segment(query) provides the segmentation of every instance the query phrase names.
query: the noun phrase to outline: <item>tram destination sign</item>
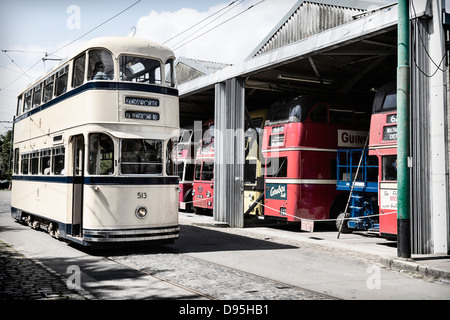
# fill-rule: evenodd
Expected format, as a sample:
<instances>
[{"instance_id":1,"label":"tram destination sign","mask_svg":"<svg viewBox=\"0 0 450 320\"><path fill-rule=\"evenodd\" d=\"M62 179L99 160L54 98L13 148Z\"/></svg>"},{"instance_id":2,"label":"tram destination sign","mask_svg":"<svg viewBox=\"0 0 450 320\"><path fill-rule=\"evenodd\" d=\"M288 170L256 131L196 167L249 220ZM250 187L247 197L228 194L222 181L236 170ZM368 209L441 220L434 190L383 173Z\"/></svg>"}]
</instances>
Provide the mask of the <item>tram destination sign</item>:
<instances>
[{"instance_id":1,"label":"tram destination sign","mask_svg":"<svg viewBox=\"0 0 450 320\"><path fill-rule=\"evenodd\" d=\"M125 97L125 104L131 105L142 106L146 106L157 107L160 105L160 101L157 99L146 98L130 97Z\"/></svg>"},{"instance_id":2,"label":"tram destination sign","mask_svg":"<svg viewBox=\"0 0 450 320\"><path fill-rule=\"evenodd\" d=\"M158 113L150 112L130 111L126 111L125 114L125 118L129 119L146 120L151 120L156 121L160 120L160 114Z\"/></svg>"}]
</instances>

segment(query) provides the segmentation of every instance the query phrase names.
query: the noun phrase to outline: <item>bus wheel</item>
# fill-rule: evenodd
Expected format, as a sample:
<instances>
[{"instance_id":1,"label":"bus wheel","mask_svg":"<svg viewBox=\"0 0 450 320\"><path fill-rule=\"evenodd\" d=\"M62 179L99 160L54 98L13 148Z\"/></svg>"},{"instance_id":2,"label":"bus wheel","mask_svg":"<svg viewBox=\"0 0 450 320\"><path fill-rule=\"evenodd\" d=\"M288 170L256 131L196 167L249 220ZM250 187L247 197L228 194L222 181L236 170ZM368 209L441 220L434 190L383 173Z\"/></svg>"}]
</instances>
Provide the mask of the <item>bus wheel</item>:
<instances>
[{"instance_id":1,"label":"bus wheel","mask_svg":"<svg viewBox=\"0 0 450 320\"><path fill-rule=\"evenodd\" d=\"M352 229L348 228L348 220L345 220L345 214L344 212L339 214L336 220L336 227L337 231L341 231L341 233L352 233ZM341 226L342 224L342 228L341 230Z\"/></svg>"}]
</instances>

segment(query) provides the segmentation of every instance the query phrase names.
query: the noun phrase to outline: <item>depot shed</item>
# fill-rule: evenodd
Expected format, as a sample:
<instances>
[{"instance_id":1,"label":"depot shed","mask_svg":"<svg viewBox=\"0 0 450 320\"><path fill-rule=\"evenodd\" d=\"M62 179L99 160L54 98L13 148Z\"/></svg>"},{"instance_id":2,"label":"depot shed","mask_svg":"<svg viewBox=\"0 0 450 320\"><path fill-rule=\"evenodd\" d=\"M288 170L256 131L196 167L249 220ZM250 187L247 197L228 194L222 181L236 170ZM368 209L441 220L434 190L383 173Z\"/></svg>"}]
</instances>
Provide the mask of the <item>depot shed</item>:
<instances>
[{"instance_id":1,"label":"depot shed","mask_svg":"<svg viewBox=\"0 0 450 320\"><path fill-rule=\"evenodd\" d=\"M214 115L216 129L225 134L218 135L215 143L214 220L226 222L232 227L244 227L242 187L244 156L244 136L245 108L249 111L265 107L280 99L306 94L338 94L371 101L375 90L387 82L396 80L397 64L397 30L398 4L389 5L370 11L338 5L344 2L326 1L298 1L274 29L249 56L245 61L210 72L179 85L182 123L205 119ZM449 119L447 85L449 78L446 55L449 36L445 23L445 8L441 7L440 1L415 0L410 9L411 46L410 50L411 72L411 207L412 253L448 253L450 245L449 190Z\"/></svg>"}]
</instances>

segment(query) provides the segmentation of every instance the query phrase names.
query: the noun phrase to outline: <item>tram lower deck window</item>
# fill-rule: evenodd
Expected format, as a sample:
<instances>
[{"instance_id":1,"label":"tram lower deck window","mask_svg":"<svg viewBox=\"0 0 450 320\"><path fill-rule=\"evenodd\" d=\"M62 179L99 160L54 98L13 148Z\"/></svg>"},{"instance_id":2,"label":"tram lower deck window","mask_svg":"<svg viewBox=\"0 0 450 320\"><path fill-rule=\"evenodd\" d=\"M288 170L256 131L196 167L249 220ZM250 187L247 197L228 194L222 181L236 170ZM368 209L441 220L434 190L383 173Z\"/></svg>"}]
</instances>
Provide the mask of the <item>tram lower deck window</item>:
<instances>
[{"instance_id":1,"label":"tram lower deck window","mask_svg":"<svg viewBox=\"0 0 450 320\"><path fill-rule=\"evenodd\" d=\"M101 133L97 133L89 135L89 174L94 175L109 175L114 173L114 145L113 141L111 137L105 134Z\"/></svg>"},{"instance_id":2,"label":"tram lower deck window","mask_svg":"<svg viewBox=\"0 0 450 320\"><path fill-rule=\"evenodd\" d=\"M121 174L156 174L161 175L163 171L163 152L162 154L163 146L163 142L159 140L129 139L123 139L121 142Z\"/></svg>"}]
</instances>

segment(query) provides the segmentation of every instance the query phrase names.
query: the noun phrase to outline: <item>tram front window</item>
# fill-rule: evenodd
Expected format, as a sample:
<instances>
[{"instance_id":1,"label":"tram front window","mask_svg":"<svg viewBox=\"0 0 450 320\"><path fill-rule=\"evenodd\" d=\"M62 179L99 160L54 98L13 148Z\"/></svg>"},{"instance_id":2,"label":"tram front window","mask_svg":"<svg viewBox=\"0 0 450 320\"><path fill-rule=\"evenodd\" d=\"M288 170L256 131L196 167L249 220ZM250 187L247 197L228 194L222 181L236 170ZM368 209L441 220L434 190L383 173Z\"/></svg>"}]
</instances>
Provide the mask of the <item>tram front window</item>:
<instances>
[{"instance_id":1,"label":"tram front window","mask_svg":"<svg viewBox=\"0 0 450 320\"><path fill-rule=\"evenodd\" d=\"M163 168L163 142L159 140L129 139L123 139L121 142L121 174L156 174L161 175Z\"/></svg>"},{"instance_id":2,"label":"tram front window","mask_svg":"<svg viewBox=\"0 0 450 320\"><path fill-rule=\"evenodd\" d=\"M157 60L145 58L129 56L122 56L120 59L120 76L122 81L126 81L144 83L162 85L161 70L161 63Z\"/></svg>"}]
</instances>

